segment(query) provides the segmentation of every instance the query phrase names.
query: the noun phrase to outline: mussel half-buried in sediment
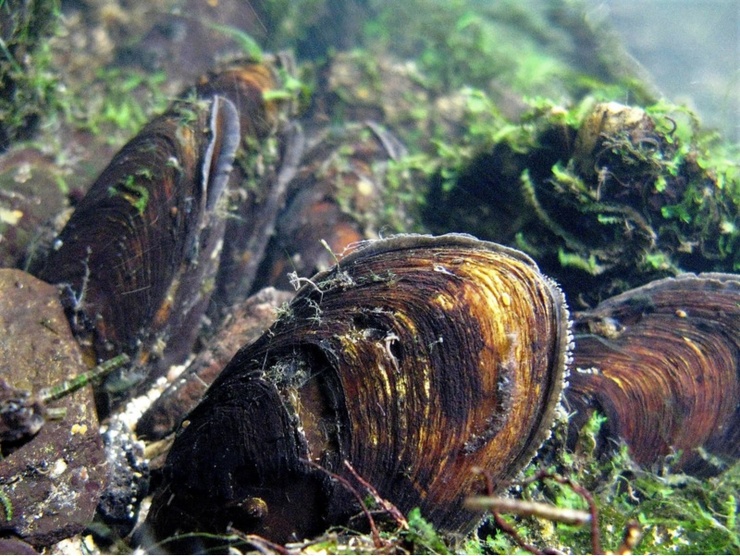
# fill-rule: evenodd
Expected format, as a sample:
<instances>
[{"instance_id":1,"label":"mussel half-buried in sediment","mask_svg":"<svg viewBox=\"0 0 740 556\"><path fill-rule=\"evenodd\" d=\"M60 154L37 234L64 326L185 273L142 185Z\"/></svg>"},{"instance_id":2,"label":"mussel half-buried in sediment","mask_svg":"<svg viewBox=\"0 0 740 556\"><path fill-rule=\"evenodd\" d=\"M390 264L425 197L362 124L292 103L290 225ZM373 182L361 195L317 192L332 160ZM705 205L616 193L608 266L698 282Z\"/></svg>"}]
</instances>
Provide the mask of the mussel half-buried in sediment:
<instances>
[{"instance_id":1,"label":"mussel half-buried in sediment","mask_svg":"<svg viewBox=\"0 0 740 556\"><path fill-rule=\"evenodd\" d=\"M314 534L330 525L344 523L359 510L351 493L327 474L327 470L354 480L342 463L347 459L359 474L405 513L417 506L436 525L449 532L470 530L480 516L463 508L463 499L483 486L475 467L485 470L499 484L525 466L549 433L563 385L569 333L567 311L561 292L528 257L516 251L459 234L436 237L410 235L362 243L351 249L334 267L307 280L277 322L256 342L241 349L184 422L166 462L164 487L157 493L148 520L156 538L165 539L186 531L224 532L228 524L281 542Z\"/></svg>"},{"instance_id":2,"label":"mussel half-buried in sediment","mask_svg":"<svg viewBox=\"0 0 740 556\"><path fill-rule=\"evenodd\" d=\"M56 240L48 258L33 272L48 282L60 285L75 334L92 359L105 360L121 352L128 353L138 366L146 364L150 357L162 359L162 369L173 361L165 355L190 351L192 342L180 341L185 337L193 339L209 297L206 279L215 272L225 224L215 209L225 187L240 137L238 115L232 101L216 96L210 99L178 100L167 113L153 120L117 154L91 187Z\"/></svg>"},{"instance_id":3,"label":"mussel half-buried in sediment","mask_svg":"<svg viewBox=\"0 0 740 556\"><path fill-rule=\"evenodd\" d=\"M575 315L574 368L566 394L567 405L575 414L570 421L572 443L578 430L595 410L607 415L606 429L602 431L605 449L623 439L635 461L644 466L654 465L669 455L678 453L674 463L685 472L703 474L715 472L723 467L722 460L730 462L740 457L740 307L740 277L730 274L709 273L696 275L692 274L656 281L607 300L594 309Z\"/></svg>"},{"instance_id":4,"label":"mussel half-buried in sediment","mask_svg":"<svg viewBox=\"0 0 740 556\"><path fill-rule=\"evenodd\" d=\"M232 172L232 165L238 158L250 158L261 141L277 131L281 104L269 98L268 92L280 86L274 64L237 60L207 75L171 105L165 113L151 121L121 149L91 187L56 240L47 258L34 261L31 271L49 283L60 284L75 333L90 359L105 360L124 351L135 361L133 367L107 380L106 388L123 390L142 378L154 378L189 355L200 328L201 319L220 278L222 249L227 260L261 258L261 252L245 253L251 234L232 229L224 243L225 218L233 197L225 190L236 189L235 196L242 197L238 184L230 184L244 177L242 172ZM275 216L252 200L238 210L240 223L247 219L262 237ZM244 218L269 212L264 218Z\"/></svg>"}]
</instances>

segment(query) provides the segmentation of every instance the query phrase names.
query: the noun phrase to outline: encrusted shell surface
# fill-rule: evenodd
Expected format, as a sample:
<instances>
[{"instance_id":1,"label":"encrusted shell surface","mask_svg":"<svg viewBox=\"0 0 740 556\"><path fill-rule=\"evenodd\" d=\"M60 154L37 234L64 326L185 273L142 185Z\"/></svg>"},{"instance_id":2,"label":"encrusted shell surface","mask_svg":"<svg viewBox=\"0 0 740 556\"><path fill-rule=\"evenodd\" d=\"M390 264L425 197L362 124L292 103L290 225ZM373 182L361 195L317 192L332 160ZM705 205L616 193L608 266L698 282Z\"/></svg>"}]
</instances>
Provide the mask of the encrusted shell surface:
<instances>
[{"instance_id":1,"label":"encrusted shell surface","mask_svg":"<svg viewBox=\"0 0 740 556\"><path fill-rule=\"evenodd\" d=\"M671 453L682 452L676 464L688 472L708 473L715 464L705 460L706 453L730 460L740 457L740 368L737 363L740 352L740 276L728 274L711 273L697 275L689 274L653 282L605 301L593 310L575 315L574 371L570 377L566 397L570 409L577 412L571 424L575 432L595 409L608 416L606 437L613 442L623 440L629 447L632 457L640 464L650 466Z\"/></svg>"},{"instance_id":2,"label":"encrusted shell surface","mask_svg":"<svg viewBox=\"0 0 740 556\"><path fill-rule=\"evenodd\" d=\"M342 463L349 460L359 474L404 513L419 506L424 516L447 532L468 531L481 516L463 508L463 499L483 487L475 468L484 469L498 485L527 464L549 432L567 364L568 316L560 290L524 254L461 234L436 237L411 235L358 244L332 268L307 281L279 320L255 343L240 350L186 420L169 455L165 471L166 483L155 499L148 521L159 539L185 531L223 531L229 523L242 530L256 532L278 541L300 538L346 520L359 511L351 492L328 476L325 470L344 476L362 491Z\"/></svg>"}]
</instances>

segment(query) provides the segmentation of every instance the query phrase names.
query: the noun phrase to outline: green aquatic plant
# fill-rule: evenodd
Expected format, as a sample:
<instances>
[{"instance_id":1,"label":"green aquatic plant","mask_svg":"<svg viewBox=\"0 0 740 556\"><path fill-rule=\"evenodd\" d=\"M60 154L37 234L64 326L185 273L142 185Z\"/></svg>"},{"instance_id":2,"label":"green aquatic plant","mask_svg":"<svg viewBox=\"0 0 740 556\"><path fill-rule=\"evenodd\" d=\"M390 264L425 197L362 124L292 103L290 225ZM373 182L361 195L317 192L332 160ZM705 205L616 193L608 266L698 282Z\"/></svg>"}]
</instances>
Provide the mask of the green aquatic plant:
<instances>
[{"instance_id":1,"label":"green aquatic plant","mask_svg":"<svg viewBox=\"0 0 740 556\"><path fill-rule=\"evenodd\" d=\"M440 140L425 167L435 168L423 214L432 231L465 231L495 241L516 245L534 256L545 270L562 283L570 297L591 303L630 287L684 271L736 271L740 266L737 231L740 211L740 169L733 154L737 149L702 131L695 115L689 109L663 101L645 108L598 101L595 95L565 107L542 97L529 98L530 108L517 123L502 118L489 97L490 119L478 118L478 127L472 129L457 143ZM477 98L478 107L488 104Z\"/></svg>"},{"instance_id":2,"label":"green aquatic plant","mask_svg":"<svg viewBox=\"0 0 740 556\"><path fill-rule=\"evenodd\" d=\"M225 25L221 25L205 20L204 24L209 28L230 38L236 42L239 47L249 59L259 63L263 58L263 53L262 49L256 40L251 35L240 29Z\"/></svg>"},{"instance_id":3,"label":"green aquatic plant","mask_svg":"<svg viewBox=\"0 0 740 556\"><path fill-rule=\"evenodd\" d=\"M595 412L581 431L574 451L559 450L536 460L513 485L511 495L516 498L550 504L556 508L586 510L593 504L597 514L596 527L569 525L534 516L505 517L511 528L509 532L495 526L484 544L495 553L521 553L523 543L540 551L551 549L578 554L593 553L595 537L603 549L613 551L624 544L627 532L635 542L631 549L634 554L719 553L736 553L740 548L740 528L737 521L738 504L737 493L740 486L740 463L718 476L702 479L672 473L665 469L648 470L637 467L631 460L626 446L617 447L609 457L596 457L596 438L607 419ZM562 422L556 428L555 441L565 433L567 422Z\"/></svg>"},{"instance_id":4,"label":"green aquatic plant","mask_svg":"<svg viewBox=\"0 0 740 556\"><path fill-rule=\"evenodd\" d=\"M414 553L435 554L451 554L450 548L448 547L444 538L434 527L431 523L424 519L419 509L415 508L407 515L408 529L402 532L401 537L405 543L409 544L414 548L410 551Z\"/></svg>"},{"instance_id":5,"label":"green aquatic plant","mask_svg":"<svg viewBox=\"0 0 740 556\"><path fill-rule=\"evenodd\" d=\"M39 0L21 3L8 1L0 2L0 17L3 21L0 34L0 151L5 150L13 141L30 137L39 123L48 114L60 108L58 75L52 66L51 50L48 38L55 33L59 19L59 2L55 0Z\"/></svg>"},{"instance_id":6,"label":"green aquatic plant","mask_svg":"<svg viewBox=\"0 0 740 556\"><path fill-rule=\"evenodd\" d=\"M139 131L153 113L162 112L169 102L165 95L161 93L161 86L165 79L163 72L145 73L134 68L118 67L106 67L98 70L96 76L96 85L103 88L100 106L93 110L70 99L72 122L81 129L89 131L96 135L104 133L110 134L110 142L117 144L130 135Z\"/></svg>"}]
</instances>

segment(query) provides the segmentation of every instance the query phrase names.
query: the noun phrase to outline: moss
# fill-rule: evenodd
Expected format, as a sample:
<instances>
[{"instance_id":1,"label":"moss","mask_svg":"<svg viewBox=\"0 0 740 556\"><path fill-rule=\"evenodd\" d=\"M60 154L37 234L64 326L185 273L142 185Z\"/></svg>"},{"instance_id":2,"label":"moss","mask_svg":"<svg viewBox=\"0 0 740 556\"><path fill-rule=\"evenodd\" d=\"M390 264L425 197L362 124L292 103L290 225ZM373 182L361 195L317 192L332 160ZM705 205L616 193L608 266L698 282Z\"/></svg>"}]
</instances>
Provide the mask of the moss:
<instances>
[{"instance_id":1,"label":"moss","mask_svg":"<svg viewBox=\"0 0 740 556\"><path fill-rule=\"evenodd\" d=\"M640 527L640 540L632 550L637 554L705 553L709 554L736 553L740 548L740 530L736 518L739 507L736 494L740 485L740 463L718 476L702 480L661 470L650 471L638 468L631 461L624 445L607 458L595 459L596 438L607 420L596 412L581 431L575 452L559 450L544 454L523 473L523 479L511 491L513 496L552 504L561 508L588 509L587 500L572 486L556 481L551 477L560 477L591 492L598 514L598 539L605 550L616 551L624 541L625 532L635 523ZM551 522L535 517L518 518L507 516L507 520L523 541L541 550L554 549L576 554L593 553L593 535L587 526L574 526ZM494 526L489 528L487 546L496 553L521 553L521 548L510 536ZM564 421L555 436L563 434L568 425Z\"/></svg>"},{"instance_id":2,"label":"moss","mask_svg":"<svg viewBox=\"0 0 740 556\"><path fill-rule=\"evenodd\" d=\"M663 102L643 108L613 103L600 103L590 96L567 109L540 97L531 100L532 106L518 124L502 122L494 108L488 125L467 133L460 145L444 143L427 167L436 167L436 185L433 180L425 220L433 231L466 231L494 241L517 245L536 257L543 270L561 282L570 298L593 303L606 296L682 271L732 272L740 268L737 231L740 208L740 174L733 158L734 148L701 131L697 118L688 109ZM447 207L444 213L435 209L441 204Z\"/></svg>"},{"instance_id":3,"label":"moss","mask_svg":"<svg viewBox=\"0 0 740 556\"><path fill-rule=\"evenodd\" d=\"M110 187L108 191L110 196L120 195L136 209L139 215L142 215L146 209L149 199L149 191L147 186L137 183L135 175L128 175L124 181L114 186Z\"/></svg>"},{"instance_id":4,"label":"moss","mask_svg":"<svg viewBox=\"0 0 740 556\"><path fill-rule=\"evenodd\" d=\"M535 10L506 2L494 8L473 10L466 1L448 2L411 2L401 5L375 4L375 16L365 25L365 49L354 51L350 90L339 88L341 118L353 117L352 106L365 103L394 127L409 146L410 154L391 168L389 179L393 190L400 177L419 176L404 213L422 216L409 229L435 232L463 231L505 244L522 246L537 259L543 269L564 284L568 297L587 304L654 279L686 271L732 271L738 269L738 169L735 150L703 132L696 116L684 107L655 99L641 70L632 64L614 35L604 24L584 25L579 3L565 3ZM403 109L403 94L387 98L377 91L379 78L386 90L412 90L382 66L389 55L414 59L419 77L413 81L416 101ZM599 129L597 110L614 107L609 129ZM589 126L594 127L587 152L580 143ZM631 98L631 106L616 105L614 100Z\"/></svg>"},{"instance_id":5,"label":"moss","mask_svg":"<svg viewBox=\"0 0 740 556\"><path fill-rule=\"evenodd\" d=\"M39 0L30 2L0 1L0 96L0 151L6 150L13 141L30 137L41 120L58 106L57 76L51 66L51 58L48 38L55 30L59 16L59 2L55 0Z\"/></svg>"},{"instance_id":6,"label":"moss","mask_svg":"<svg viewBox=\"0 0 740 556\"><path fill-rule=\"evenodd\" d=\"M79 129L90 131L96 135L104 134L109 137L108 141L114 144L119 144L133 134L137 133L153 114L163 111L169 101L160 91L165 76L162 72L149 74L133 68L110 67L99 69L96 73L96 82L94 86L98 100L92 106L84 106L70 99L70 119L72 124Z\"/></svg>"},{"instance_id":7,"label":"moss","mask_svg":"<svg viewBox=\"0 0 740 556\"><path fill-rule=\"evenodd\" d=\"M411 545L410 553L421 554L452 554L443 537L436 530L432 524L425 520L421 514L420 510L417 508L409 512L407 520L409 528L402 533L403 541Z\"/></svg>"}]
</instances>

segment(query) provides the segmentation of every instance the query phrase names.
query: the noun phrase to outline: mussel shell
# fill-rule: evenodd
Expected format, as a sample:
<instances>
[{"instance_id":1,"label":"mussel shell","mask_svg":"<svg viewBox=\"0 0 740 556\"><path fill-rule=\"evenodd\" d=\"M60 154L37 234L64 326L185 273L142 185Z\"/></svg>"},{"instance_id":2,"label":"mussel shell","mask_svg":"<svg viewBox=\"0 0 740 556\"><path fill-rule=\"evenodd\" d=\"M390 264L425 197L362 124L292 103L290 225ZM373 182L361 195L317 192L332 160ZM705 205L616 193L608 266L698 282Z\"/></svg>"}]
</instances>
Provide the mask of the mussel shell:
<instances>
[{"instance_id":1,"label":"mussel shell","mask_svg":"<svg viewBox=\"0 0 740 556\"><path fill-rule=\"evenodd\" d=\"M289 56L275 56L258 63L243 61L233 62L203 77L195 89L197 96L217 94L231 100L237 108L243 141L230 182L228 201L230 216L227 222L226 238L216 281L216 289L208 316L215 322L220 321L231 306L243 301L252 291L256 274L274 227L279 210L283 207L287 185L298 163L303 147L303 136L299 125L285 121L292 108L290 99L277 100L275 94L271 99L268 93L278 91L283 84L279 74L290 75L293 61Z\"/></svg>"},{"instance_id":2,"label":"mussel shell","mask_svg":"<svg viewBox=\"0 0 740 556\"><path fill-rule=\"evenodd\" d=\"M344 523L359 510L351 493L308 462L353 480L342 462L347 459L361 476L404 512L420 506L424 516L446 531L468 531L481 516L463 508L463 499L483 486L474 468L484 469L498 484L520 471L548 435L563 384L569 335L567 312L561 292L523 253L459 234L436 237L410 235L363 243L341 258L336 266L306 281L282 316L258 341L240 350L185 421L167 460L165 486L155 499L148 519L159 539L184 531L223 531L227 523L282 542L319 532L330 524Z\"/></svg>"},{"instance_id":3,"label":"mussel shell","mask_svg":"<svg viewBox=\"0 0 740 556\"><path fill-rule=\"evenodd\" d=\"M275 130L278 120L278 103L265 101L264 93L277 88L279 83L275 71L274 64L260 63L243 60L236 60L201 77L195 88L195 95L199 98L207 98L218 96L225 98L233 103L239 115L239 121L242 137L246 140L265 137Z\"/></svg>"},{"instance_id":4,"label":"mussel shell","mask_svg":"<svg viewBox=\"0 0 740 556\"><path fill-rule=\"evenodd\" d=\"M147 124L142 131L121 149L91 187L56 240L46 262L34 272L45 281L60 285L75 333L91 357L101 361L122 352L128 353L140 368L155 359L160 361L159 372L190 351L211 291L207 278L215 272L224 228L223 220L215 209L226 183L240 136L236 111L232 102L220 97L210 99L177 101L168 112Z\"/></svg>"},{"instance_id":5,"label":"mussel shell","mask_svg":"<svg viewBox=\"0 0 740 556\"><path fill-rule=\"evenodd\" d=\"M175 432L184 418L199 402L206 390L242 346L257 339L276 319L277 309L291 300L295 292L282 291L268 287L229 309L228 316L219 329L177 379L167 387L138 420L136 427L137 437L149 440L158 440Z\"/></svg>"},{"instance_id":6,"label":"mussel shell","mask_svg":"<svg viewBox=\"0 0 740 556\"><path fill-rule=\"evenodd\" d=\"M673 452L682 452L675 464L685 471L702 474L713 471L701 452L705 452L730 460L740 457L740 368L737 363L740 352L740 277L731 274L710 273L697 275L689 274L653 282L604 301L597 308L576 315L574 362L566 397L569 407L577 413L572 419L572 433L576 432L595 409L607 415L606 447L621 440L626 442L635 461L643 466L651 466Z\"/></svg>"},{"instance_id":7,"label":"mussel shell","mask_svg":"<svg viewBox=\"0 0 740 556\"><path fill-rule=\"evenodd\" d=\"M292 270L302 276L308 276L334 265L333 252L342 252L349 244L377 237L377 231L382 225L378 218L384 211L384 193L388 161L403 152L403 145L390 133L371 121L360 124L349 124L339 129L323 129L308 138L302 163L289 187L284 208L277 220L275 234L266 250L256 281L257 285L267 284L279 288L289 288L288 273Z\"/></svg>"}]
</instances>

